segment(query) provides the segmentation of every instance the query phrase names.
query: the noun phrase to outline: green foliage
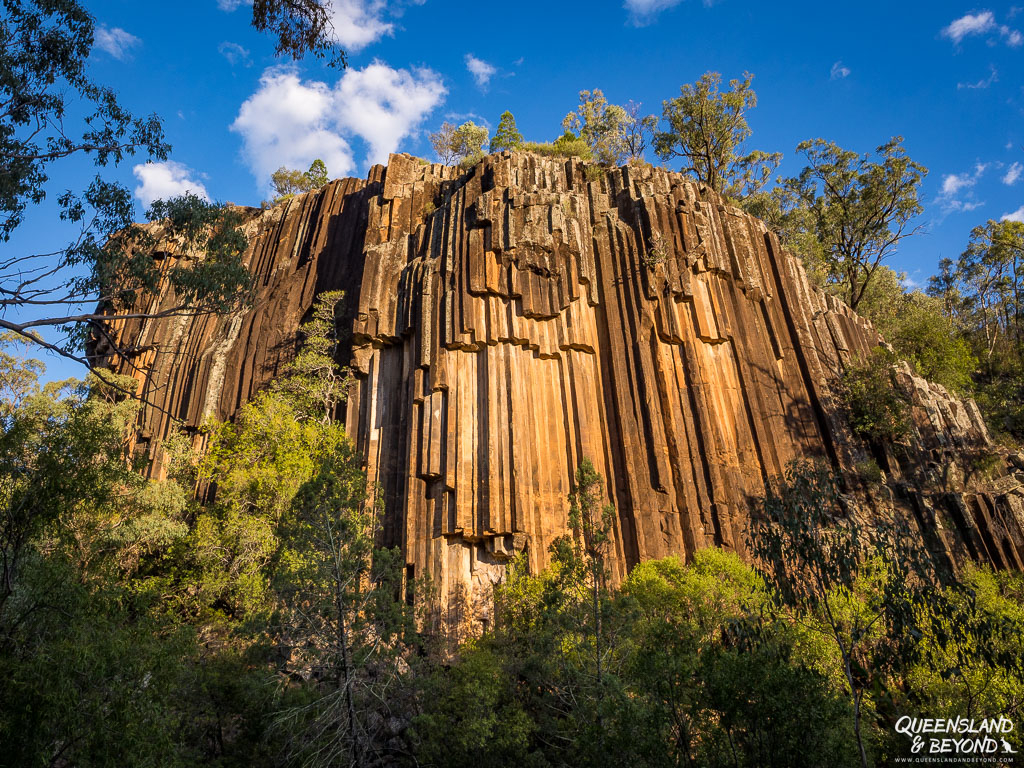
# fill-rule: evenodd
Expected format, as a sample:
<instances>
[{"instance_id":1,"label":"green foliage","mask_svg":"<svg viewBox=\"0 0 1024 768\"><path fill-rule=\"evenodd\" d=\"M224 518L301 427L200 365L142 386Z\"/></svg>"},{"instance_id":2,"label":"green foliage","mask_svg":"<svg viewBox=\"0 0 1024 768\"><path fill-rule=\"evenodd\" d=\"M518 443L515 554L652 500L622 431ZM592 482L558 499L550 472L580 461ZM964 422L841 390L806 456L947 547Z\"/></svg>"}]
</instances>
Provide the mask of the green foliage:
<instances>
[{"instance_id":1,"label":"green foliage","mask_svg":"<svg viewBox=\"0 0 1024 768\"><path fill-rule=\"evenodd\" d=\"M843 149L834 143L819 139L802 142L796 149L805 155L808 164L797 177L785 180L782 208L791 212L799 208L794 226L812 234L822 246L825 274L828 282L837 286L845 302L856 310L883 261L893 252L900 241L918 231L910 223L923 210L918 195L920 185L928 170L909 158L902 145L902 137L895 137L877 149L878 160Z\"/></svg>"},{"instance_id":2,"label":"green foliage","mask_svg":"<svg viewBox=\"0 0 1024 768\"><path fill-rule=\"evenodd\" d=\"M545 761L530 750L534 725L515 696L515 684L502 663L503 659L488 642L469 643L461 650L459 663L448 667L438 667L423 682L425 709L413 722L413 736L417 759L425 766L476 766L486 768L513 765L544 765Z\"/></svg>"},{"instance_id":3,"label":"green foliage","mask_svg":"<svg viewBox=\"0 0 1024 768\"><path fill-rule=\"evenodd\" d=\"M0 688L0 765L182 763L174 736L181 726L182 713L175 709L182 655L189 646L189 633L165 624L147 610L159 594L151 565L185 535L185 491L173 483L149 483L133 468L125 449L125 435L135 422L136 403L112 400L109 389L96 380L38 385L41 366L5 353L1 361L4 385L0 455L0 669L6 684Z\"/></svg>"},{"instance_id":4,"label":"green foliage","mask_svg":"<svg viewBox=\"0 0 1024 768\"><path fill-rule=\"evenodd\" d=\"M993 572L986 568L968 565L959 588L946 590L947 610L938 615L922 615L922 645L918 659L905 673L906 691L903 697L903 711L911 707L934 713L935 717L975 717L998 713L1016 719L1020 716L1024 682L1021 665L1024 654L1022 642L1024 626L1024 583L1019 573ZM1017 728L1007 737L1018 751L1024 746L1024 739ZM892 745L889 750L898 751L898 745Z\"/></svg>"},{"instance_id":5,"label":"green foliage","mask_svg":"<svg viewBox=\"0 0 1024 768\"><path fill-rule=\"evenodd\" d=\"M776 486L768 490L749 535L749 544L760 563L766 578L778 591L781 616L793 611L813 616L810 628L833 647L838 656L839 669L853 704L853 726L863 767L869 766L870 743L862 720L872 692L884 687L889 676L915 659L920 647L913 639L920 636L920 611L934 608L934 596L928 586L935 581L927 556L916 544L907 527L898 519L873 521L871 527L863 526L842 498L836 478L822 466L794 463Z\"/></svg>"},{"instance_id":6,"label":"green foliage","mask_svg":"<svg viewBox=\"0 0 1024 768\"><path fill-rule=\"evenodd\" d=\"M273 205L295 196L321 187L328 183L330 179L325 163L319 159L315 159L307 171L303 172L282 166L272 174L271 181L276 194L273 200Z\"/></svg>"},{"instance_id":7,"label":"green foliage","mask_svg":"<svg viewBox=\"0 0 1024 768\"><path fill-rule=\"evenodd\" d=\"M1024 335L1024 308L1020 297L1024 283L1024 224L1007 220L1000 222L991 221L972 229L968 246L958 260L945 259L941 261L939 274L931 278L928 291L941 305L946 315L963 334L979 364L975 377L975 396L991 428L996 432L1018 441L1024 439Z\"/></svg>"},{"instance_id":8,"label":"green foliage","mask_svg":"<svg viewBox=\"0 0 1024 768\"><path fill-rule=\"evenodd\" d=\"M650 269L654 268L658 265L664 263L668 257L668 249L664 238L660 232L655 232L651 235L649 244L641 258L643 264Z\"/></svg>"},{"instance_id":9,"label":"green foliage","mask_svg":"<svg viewBox=\"0 0 1024 768\"><path fill-rule=\"evenodd\" d=\"M27 205L42 202L51 164L71 155L90 155L97 166L115 165L137 151L165 160L170 147L163 141L162 123L156 116L138 120L120 106L113 91L91 82L85 67L93 44L95 21L89 13L74 0L7 0L0 23L0 37L5 41L0 58L0 70L6 74L0 83L0 155L5 159L0 169L0 242L6 242L21 222ZM72 121L64 121L70 103L85 107L87 116L78 131Z\"/></svg>"},{"instance_id":10,"label":"green foliage","mask_svg":"<svg viewBox=\"0 0 1024 768\"><path fill-rule=\"evenodd\" d=\"M494 153L504 151L509 151L516 150L523 142L523 138L517 129L514 117L511 112L506 110L501 116L497 127L490 143L490 152Z\"/></svg>"},{"instance_id":11,"label":"green foliage","mask_svg":"<svg viewBox=\"0 0 1024 768\"><path fill-rule=\"evenodd\" d=\"M199 480L216 487L216 499L197 516L188 545L194 566L191 610L210 617L237 620L266 609L271 585L270 566L281 558L281 530L300 490L308 485L324 463L333 460L348 443L336 416L347 382L335 363L337 336L335 313L343 294L328 291L317 298L311 319L299 330L303 343L295 359L285 369L283 379L242 408L235 422L212 426L208 447L199 466Z\"/></svg>"},{"instance_id":12,"label":"green foliage","mask_svg":"<svg viewBox=\"0 0 1024 768\"><path fill-rule=\"evenodd\" d=\"M773 610L807 631L802 643L814 668L843 681L853 706L853 724L863 766L869 764L872 751L880 764L890 764L894 757L910 755L910 744L892 730L897 717L910 711L925 712L934 717L995 717L1018 711L1023 680L1020 642L1022 585L1019 574L994 576L984 569L968 568L962 583L936 571L918 536L900 516L875 516L868 525L839 489L836 478L825 468L796 463L765 496L748 541L777 597Z\"/></svg>"},{"instance_id":13,"label":"green foliage","mask_svg":"<svg viewBox=\"0 0 1024 768\"><path fill-rule=\"evenodd\" d=\"M629 152L626 142L626 133L630 118L625 109L617 105L609 104L600 89L579 91L580 106L564 118L562 124L564 131L578 136L589 148L595 160L604 165L618 165Z\"/></svg>"},{"instance_id":14,"label":"green foliage","mask_svg":"<svg viewBox=\"0 0 1024 768\"><path fill-rule=\"evenodd\" d=\"M586 597L579 580L586 572L570 548L557 548L551 568L531 577L519 561L496 593L495 630L462 649L455 664L435 667L422 681L424 713L414 722L416 757L428 765L607 765L610 754L622 765L799 766L855 764L855 750L851 730L843 724L850 710L840 691L801 653L799 633L781 621L760 622L772 599L760 577L734 555L714 550L699 551L688 566L675 557L638 564L618 592L604 595L603 668L600 686L593 673L593 627L588 625Z\"/></svg>"},{"instance_id":15,"label":"green foliage","mask_svg":"<svg viewBox=\"0 0 1024 768\"><path fill-rule=\"evenodd\" d=\"M386 743L387 691L399 687L408 667L403 658L407 636L411 631L411 612L401 599L402 569L399 552L376 549L375 538L379 532L377 510L367 497L366 480L358 453L351 441L340 439L320 461L313 476L299 489L281 526L281 546L275 580L281 607L273 622L278 646L288 648L287 674L312 678L303 704L281 710L274 727L284 731L288 762L311 766L332 766L342 760L359 766L379 757Z\"/></svg>"},{"instance_id":16,"label":"green foliage","mask_svg":"<svg viewBox=\"0 0 1024 768\"><path fill-rule=\"evenodd\" d=\"M873 323L892 346L897 356L909 362L918 374L959 394L968 394L972 388L971 377L977 366L977 360L971 352L970 346L943 311L941 300L916 291L907 293L902 286L903 276L882 265L876 272L864 295L859 311Z\"/></svg>"},{"instance_id":17,"label":"green foliage","mask_svg":"<svg viewBox=\"0 0 1024 768\"><path fill-rule=\"evenodd\" d=\"M761 190L746 196L740 202L740 206L748 213L763 220L769 228L777 234L783 246L800 258L810 282L819 289L830 290L835 288L829 284L828 266L825 256L825 249L814 233L809 211L800 206L792 190L784 186L777 186L769 190Z\"/></svg>"},{"instance_id":18,"label":"green foliage","mask_svg":"<svg viewBox=\"0 0 1024 768\"><path fill-rule=\"evenodd\" d=\"M640 161L657 124L656 116L643 116L640 111L642 105L631 101L624 107L608 103L600 89L580 91L579 96L580 106L565 117L562 124L567 136L577 136L589 149L591 157L604 166L617 166L625 160Z\"/></svg>"},{"instance_id":19,"label":"green foliage","mask_svg":"<svg viewBox=\"0 0 1024 768\"><path fill-rule=\"evenodd\" d=\"M743 145L752 133L746 119L746 113L757 105L756 95L751 86L753 75L746 73L743 80L731 80L729 91L720 92L721 74L708 71L695 83L681 86L681 96L663 102L663 117L668 129L654 134L654 150L663 161L681 157L684 163L682 171L691 175L699 182L730 198L742 198L758 192L768 181L781 160L781 154L756 151L741 155Z\"/></svg>"},{"instance_id":20,"label":"green foliage","mask_svg":"<svg viewBox=\"0 0 1024 768\"><path fill-rule=\"evenodd\" d=\"M525 152L530 152L544 157L565 158L577 157L585 161L593 161L593 154L588 144L571 132L567 132L553 142L548 143L526 142L520 145L519 150Z\"/></svg>"},{"instance_id":21,"label":"green foliage","mask_svg":"<svg viewBox=\"0 0 1024 768\"><path fill-rule=\"evenodd\" d=\"M488 132L486 128L477 125L470 120L457 127L445 121L438 131L429 135L430 142L440 161L447 165L461 164L465 167L469 167L477 162L484 156L483 147L488 144Z\"/></svg>"},{"instance_id":22,"label":"green foliage","mask_svg":"<svg viewBox=\"0 0 1024 768\"><path fill-rule=\"evenodd\" d=\"M980 717L1017 714L1023 694L1024 587L1019 576L969 568L962 584L941 588L897 522L865 529L828 472L798 467L763 500L750 544L765 566L761 573L719 549L640 564L614 589L606 566L617 522L601 477L587 460L578 467L569 501L571 534L552 543L550 567L531 575L525 553L508 565L506 579L495 588L494 623L487 633L442 656L419 641L404 594L424 595L430 588L405 583L401 553L380 547L379 515L357 451L336 419L339 373L333 365L338 294L326 294L303 329L304 342L284 381L246 406L234 423L211 426L207 455L189 460L189 440L177 438L169 469L181 480L147 481L135 469L126 441L138 409L98 382L38 386L39 364L7 350L0 355L0 561L4 568L0 585L0 765L269 765L582 766L631 765L784 766L857 765L862 752L884 765L907 750L891 723L898 712ZM207 500L197 506L188 493L197 478Z\"/></svg>"},{"instance_id":23,"label":"green foliage","mask_svg":"<svg viewBox=\"0 0 1024 768\"><path fill-rule=\"evenodd\" d=\"M300 60L307 52L328 62L331 67L344 68L347 62L346 53L338 46L332 14L333 6L325 0L290 0L286 4L272 0L254 0L252 4L252 26L258 31L271 33L275 38L275 54L279 56L286 55Z\"/></svg>"},{"instance_id":24,"label":"green foliage","mask_svg":"<svg viewBox=\"0 0 1024 768\"><path fill-rule=\"evenodd\" d=\"M168 281L180 303L161 309L166 314L224 311L244 298L249 276L239 261L246 242L238 229L238 213L189 196L154 205L148 219L162 222L158 229L135 226L131 190L96 176L84 191L65 190L57 199L60 219L80 226L74 240L54 253L12 254L0 263L0 314L32 305L49 307L49 312L29 320L0 319L0 328L13 331L29 342L86 363L79 351L88 331L118 312L145 314L143 298L151 295L163 279ZM99 169L115 166L136 153L164 161L170 153L159 117L136 118L121 106L115 93L88 78L86 63L93 45L95 19L74 0L11 0L5 3L0 29L4 45L0 57L0 105L0 156L0 243L9 240L29 209L47 199L51 169L65 161L89 158ZM184 249L205 258L178 261L169 266L151 255L160 237L183 240ZM61 343L45 342L33 329L52 327L64 333ZM100 305L100 311L81 311L81 304Z\"/></svg>"},{"instance_id":25,"label":"green foliage","mask_svg":"<svg viewBox=\"0 0 1024 768\"><path fill-rule=\"evenodd\" d=\"M894 362L892 355L881 348L877 348L868 359L852 362L837 383L837 395L846 412L851 427L855 434L872 442L898 442L908 434L910 429L909 405L904 394L894 386L892 370Z\"/></svg>"},{"instance_id":26,"label":"green foliage","mask_svg":"<svg viewBox=\"0 0 1024 768\"><path fill-rule=\"evenodd\" d=\"M883 472L875 459L869 457L857 462L854 468L859 478L867 483L878 484L884 480Z\"/></svg>"},{"instance_id":27,"label":"green foliage","mask_svg":"<svg viewBox=\"0 0 1024 768\"><path fill-rule=\"evenodd\" d=\"M344 298L343 292L332 291L320 294L314 304L312 318L299 329L302 342L295 359L286 366L283 378L275 383L276 387L287 393L297 412L297 419L302 420L313 418L319 419L326 424L336 420L338 408L345 398L349 380L347 371L340 370L338 364L340 338L337 321L337 313Z\"/></svg>"}]
</instances>

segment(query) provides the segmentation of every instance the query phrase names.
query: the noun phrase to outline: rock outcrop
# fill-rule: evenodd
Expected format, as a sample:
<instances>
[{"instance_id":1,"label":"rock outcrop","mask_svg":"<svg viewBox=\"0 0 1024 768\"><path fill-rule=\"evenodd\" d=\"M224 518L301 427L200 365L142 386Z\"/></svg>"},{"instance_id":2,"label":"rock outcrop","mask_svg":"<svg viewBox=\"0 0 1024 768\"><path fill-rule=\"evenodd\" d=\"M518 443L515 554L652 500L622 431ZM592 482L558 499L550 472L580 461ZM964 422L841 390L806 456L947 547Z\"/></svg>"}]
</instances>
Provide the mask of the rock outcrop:
<instances>
[{"instance_id":1,"label":"rock outcrop","mask_svg":"<svg viewBox=\"0 0 1024 768\"><path fill-rule=\"evenodd\" d=\"M514 554L525 551L533 569L545 565L551 540L566 532L571 477L584 456L601 472L617 515L614 567L619 576L639 560L715 545L742 552L751 499L795 457L821 457L848 471L872 457L886 473L885 485L860 488L869 506L899 506L912 516L937 556L977 559L1013 569L1024 565L1024 492L1001 455L983 482L964 456L989 456L994 450L976 407L902 369L898 377L913 399L914 436L908 449L874 452L851 434L832 394L834 381L851 360L883 342L872 326L836 299L811 288L800 265L762 224L676 173L631 165L595 177L581 162L507 153L488 157L466 173L397 154L363 180L343 179L263 212L249 213L247 261L259 287L254 307L239 315L111 324L122 344L144 350L129 363L113 356L107 364L137 377L142 393L161 408L147 408L140 419L140 448L158 445L177 418L196 428L206 417L229 418L294 355L297 329L321 290L345 290L342 324L351 334L350 364L356 374L347 404L346 425L364 455L368 476L384 499L384 543L402 547L409 575L431 574L443 595L484 596ZM159 450L153 450L152 473L162 472Z\"/></svg>"}]
</instances>

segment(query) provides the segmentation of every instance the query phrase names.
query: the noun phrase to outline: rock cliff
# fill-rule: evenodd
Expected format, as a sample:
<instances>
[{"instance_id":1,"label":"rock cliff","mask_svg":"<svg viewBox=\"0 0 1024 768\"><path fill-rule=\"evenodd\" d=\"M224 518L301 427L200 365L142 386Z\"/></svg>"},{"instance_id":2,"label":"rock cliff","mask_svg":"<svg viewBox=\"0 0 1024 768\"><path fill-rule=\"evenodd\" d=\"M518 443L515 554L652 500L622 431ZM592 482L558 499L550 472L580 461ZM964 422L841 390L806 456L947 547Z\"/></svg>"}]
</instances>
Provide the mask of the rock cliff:
<instances>
[{"instance_id":1,"label":"rock cliff","mask_svg":"<svg viewBox=\"0 0 1024 768\"><path fill-rule=\"evenodd\" d=\"M996 454L976 407L902 369L898 378L913 400L914 427L911 445L895 452L867 446L851 434L831 390L844 365L883 342L872 326L835 299L811 288L800 264L762 224L677 174L639 166L599 173L579 162L507 153L488 157L466 172L395 154L363 180L343 179L265 211L248 211L248 264L259 286L253 308L238 315L111 323L113 335L139 351L130 362L110 355L105 364L136 377L143 395L159 406L144 409L139 426L139 450L160 444L177 418L196 428L206 417L229 418L295 354L296 332L320 290L345 290L341 322L352 338L346 357L356 374L347 404L346 425L365 457L367 473L384 501L384 543L402 547L409 575L431 574L442 595L478 602L515 552L525 551L533 569L544 566L551 541L566 531L570 478L585 456L603 476L617 515L614 567L619 577L636 561L716 545L742 552L750 501L795 457L822 457L848 472L872 455L886 473L883 486L853 482L870 510L896 506L912 516L935 555L1021 569L1024 559L1024 505L1019 458ZM981 479L969 457L995 455L996 468ZM152 449L152 473L162 472L159 450Z\"/></svg>"}]
</instances>

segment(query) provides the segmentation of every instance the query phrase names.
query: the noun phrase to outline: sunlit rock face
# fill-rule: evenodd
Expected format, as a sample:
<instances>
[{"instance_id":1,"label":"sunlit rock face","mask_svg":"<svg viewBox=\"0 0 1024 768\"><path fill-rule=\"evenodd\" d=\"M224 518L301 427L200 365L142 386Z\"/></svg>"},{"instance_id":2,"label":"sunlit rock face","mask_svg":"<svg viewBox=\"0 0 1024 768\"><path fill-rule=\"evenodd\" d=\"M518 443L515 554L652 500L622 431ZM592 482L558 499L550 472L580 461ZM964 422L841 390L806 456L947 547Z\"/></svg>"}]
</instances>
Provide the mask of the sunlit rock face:
<instances>
[{"instance_id":1,"label":"sunlit rock face","mask_svg":"<svg viewBox=\"0 0 1024 768\"><path fill-rule=\"evenodd\" d=\"M982 483L965 458L994 450L976 407L903 370L898 377L912 398L915 426L910 447L875 453L851 434L832 394L834 381L848 363L883 342L871 325L840 302L811 288L801 267L764 225L678 174L637 165L588 176L583 162L506 153L490 156L467 172L395 154L363 180L343 179L265 211L248 211L249 263L258 287L254 306L239 315L112 323L113 336L140 351L129 361L110 355L106 364L136 377L151 406L140 417L139 450L150 449L153 475L163 472L158 445L172 427L170 414L197 428L207 417L227 418L279 373L296 348L296 331L322 290L345 290L340 322L349 339L344 360L356 373L343 417L384 508L383 544L402 547L409 577L429 574L448 608L457 600L484 621L488 596L509 558L524 551L532 570L545 566L551 541L567 532L570 483L579 461L588 457L603 476L616 513L613 574L618 579L636 562L715 545L743 553L752 499L795 458L819 457L844 470L867 515L895 509L911 518L936 557L1021 568L1024 557L1024 495L1007 459ZM885 486L862 486L849 470L872 455L886 473Z\"/></svg>"}]
</instances>

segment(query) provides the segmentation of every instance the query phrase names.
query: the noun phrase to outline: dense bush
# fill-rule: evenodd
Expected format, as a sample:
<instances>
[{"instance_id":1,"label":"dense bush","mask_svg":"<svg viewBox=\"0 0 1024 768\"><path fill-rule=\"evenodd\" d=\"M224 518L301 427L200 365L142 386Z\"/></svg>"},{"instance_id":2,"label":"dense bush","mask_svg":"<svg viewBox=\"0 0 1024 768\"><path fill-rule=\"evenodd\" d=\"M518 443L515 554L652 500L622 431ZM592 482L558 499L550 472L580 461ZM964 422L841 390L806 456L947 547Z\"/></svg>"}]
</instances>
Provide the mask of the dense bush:
<instances>
[{"instance_id":1,"label":"dense bush","mask_svg":"<svg viewBox=\"0 0 1024 768\"><path fill-rule=\"evenodd\" d=\"M908 434L910 427L909 405L904 394L895 387L893 380L894 356L880 347L866 359L853 361L837 382L837 395L846 412L851 427L855 434L872 442L898 442Z\"/></svg>"}]
</instances>

